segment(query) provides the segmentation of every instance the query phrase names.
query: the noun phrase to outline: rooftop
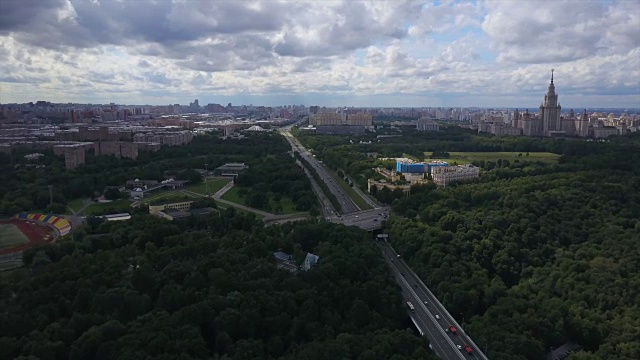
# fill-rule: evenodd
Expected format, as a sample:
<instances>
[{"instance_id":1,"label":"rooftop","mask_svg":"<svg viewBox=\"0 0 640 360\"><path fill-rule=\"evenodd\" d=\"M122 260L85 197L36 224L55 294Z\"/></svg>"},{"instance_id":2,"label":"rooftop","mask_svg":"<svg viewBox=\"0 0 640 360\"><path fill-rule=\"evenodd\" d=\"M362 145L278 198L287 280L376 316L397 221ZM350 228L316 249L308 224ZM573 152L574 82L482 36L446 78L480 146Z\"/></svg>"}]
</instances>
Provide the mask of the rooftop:
<instances>
[{"instance_id":1,"label":"rooftop","mask_svg":"<svg viewBox=\"0 0 640 360\"><path fill-rule=\"evenodd\" d=\"M227 163L217 168L218 169L244 169L249 167L243 163Z\"/></svg>"}]
</instances>

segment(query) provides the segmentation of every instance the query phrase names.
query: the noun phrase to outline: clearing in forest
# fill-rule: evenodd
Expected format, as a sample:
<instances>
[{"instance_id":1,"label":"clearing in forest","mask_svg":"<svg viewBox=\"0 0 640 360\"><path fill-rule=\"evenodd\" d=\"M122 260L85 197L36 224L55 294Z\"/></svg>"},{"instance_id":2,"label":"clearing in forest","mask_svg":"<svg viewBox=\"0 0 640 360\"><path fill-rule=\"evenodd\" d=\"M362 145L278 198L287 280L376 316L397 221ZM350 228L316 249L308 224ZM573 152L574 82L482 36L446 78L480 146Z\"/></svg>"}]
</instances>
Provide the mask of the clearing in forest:
<instances>
[{"instance_id":1,"label":"clearing in forest","mask_svg":"<svg viewBox=\"0 0 640 360\"><path fill-rule=\"evenodd\" d=\"M449 158L443 158L431 159L432 152L425 152L425 161L438 160L449 162L451 165L454 161L458 164L469 164L475 161L496 161L499 159L507 160L512 163L516 160L522 162L527 161L534 162L539 161L544 163L553 164L557 163L561 155L547 152L464 152L449 152Z\"/></svg>"}]
</instances>

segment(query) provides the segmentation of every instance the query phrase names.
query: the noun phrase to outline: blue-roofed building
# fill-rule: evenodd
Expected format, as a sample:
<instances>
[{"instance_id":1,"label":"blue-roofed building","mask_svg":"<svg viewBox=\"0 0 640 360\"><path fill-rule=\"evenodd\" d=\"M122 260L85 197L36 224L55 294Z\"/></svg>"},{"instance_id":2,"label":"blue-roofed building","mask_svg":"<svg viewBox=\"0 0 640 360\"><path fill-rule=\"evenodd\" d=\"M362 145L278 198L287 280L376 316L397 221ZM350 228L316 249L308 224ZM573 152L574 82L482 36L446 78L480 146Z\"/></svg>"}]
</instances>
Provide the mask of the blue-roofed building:
<instances>
[{"instance_id":1,"label":"blue-roofed building","mask_svg":"<svg viewBox=\"0 0 640 360\"><path fill-rule=\"evenodd\" d=\"M308 252L303 263L301 266L301 270L307 271L316 266L319 260L319 256L309 253Z\"/></svg>"}]
</instances>

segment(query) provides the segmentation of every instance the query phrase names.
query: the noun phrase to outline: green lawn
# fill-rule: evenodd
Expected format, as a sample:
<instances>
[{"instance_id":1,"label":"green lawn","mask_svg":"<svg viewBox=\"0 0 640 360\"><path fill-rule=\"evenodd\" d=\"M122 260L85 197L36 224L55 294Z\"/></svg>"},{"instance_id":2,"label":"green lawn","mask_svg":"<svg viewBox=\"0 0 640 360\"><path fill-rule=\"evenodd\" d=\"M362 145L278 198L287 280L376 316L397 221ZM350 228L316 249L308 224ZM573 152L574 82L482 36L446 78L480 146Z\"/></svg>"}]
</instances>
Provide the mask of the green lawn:
<instances>
[{"instance_id":1,"label":"green lawn","mask_svg":"<svg viewBox=\"0 0 640 360\"><path fill-rule=\"evenodd\" d=\"M222 197L222 199L236 203L242 205L246 205L245 201L245 197L240 195L239 192L239 187L235 186L228 190Z\"/></svg>"},{"instance_id":2,"label":"green lawn","mask_svg":"<svg viewBox=\"0 0 640 360\"><path fill-rule=\"evenodd\" d=\"M0 249L9 248L24 244L28 242L28 238L18 229L18 227L12 224L0 224Z\"/></svg>"},{"instance_id":3,"label":"green lawn","mask_svg":"<svg viewBox=\"0 0 640 360\"><path fill-rule=\"evenodd\" d=\"M334 179L342 188L345 192L347 196L349 196L360 209L363 210L371 209L371 206L351 187L332 170L325 166L326 169Z\"/></svg>"},{"instance_id":4,"label":"green lawn","mask_svg":"<svg viewBox=\"0 0 640 360\"><path fill-rule=\"evenodd\" d=\"M300 211L296 210L295 205L292 199L287 196L283 196L280 201L280 203L282 207L282 211L276 213L274 209L274 214L275 213L279 215L280 214L289 214L300 213ZM275 202L273 198L271 198L272 209L273 208L274 208Z\"/></svg>"},{"instance_id":5,"label":"green lawn","mask_svg":"<svg viewBox=\"0 0 640 360\"><path fill-rule=\"evenodd\" d=\"M131 201L127 199L121 199L106 203L95 203L88 206L82 213L82 215L89 216L95 216L104 215L110 213L114 213L129 212L131 209Z\"/></svg>"},{"instance_id":6,"label":"green lawn","mask_svg":"<svg viewBox=\"0 0 640 360\"><path fill-rule=\"evenodd\" d=\"M250 213L254 215L257 218L261 220L265 217L259 214L249 212L242 209L231 206L230 205L219 202L216 202L217 206L219 210L223 211L229 208L230 207L234 208L238 213L248 214Z\"/></svg>"},{"instance_id":7,"label":"green lawn","mask_svg":"<svg viewBox=\"0 0 640 360\"><path fill-rule=\"evenodd\" d=\"M425 161L440 160L451 163L455 162L458 164L468 164L474 161L496 161L499 159L507 160L510 162L514 162L514 160L525 161L538 161L551 164L557 163L561 155L545 152L530 152L528 156L526 152L449 152L451 158L447 159L430 159L432 152L425 152Z\"/></svg>"},{"instance_id":8,"label":"green lawn","mask_svg":"<svg viewBox=\"0 0 640 360\"><path fill-rule=\"evenodd\" d=\"M207 183L203 183L192 185L185 187L185 190L191 191L199 194L206 195L207 188L208 186L208 191L210 195L212 195L221 189L231 181L231 179L209 179Z\"/></svg>"},{"instance_id":9,"label":"green lawn","mask_svg":"<svg viewBox=\"0 0 640 360\"><path fill-rule=\"evenodd\" d=\"M295 204L292 199L286 196L281 197L280 202L282 208L281 212L276 213L274 209L275 202L271 193L268 194L272 209L268 210L258 209L259 210L265 211L276 214L291 214L298 213L301 212L295 209ZM225 193L222 197L222 199L233 202L237 204L243 205L247 206L245 197L240 195L239 191L240 189L239 187L235 186Z\"/></svg>"},{"instance_id":10,"label":"green lawn","mask_svg":"<svg viewBox=\"0 0 640 360\"><path fill-rule=\"evenodd\" d=\"M402 157L405 158L411 159L417 162L420 161L418 158L412 155L405 153L404 154L403 152ZM429 155L431 154L430 152Z\"/></svg>"},{"instance_id":11,"label":"green lawn","mask_svg":"<svg viewBox=\"0 0 640 360\"><path fill-rule=\"evenodd\" d=\"M74 210L74 211L78 211L82 206L87 198L76 198L78 199L74 199L67 202L67 206Z\"/></svg>"},{"instance_id":12,"label":"green lawn","mask_svg":"<svg viewBox=\"0 0 640 360\"><path fill-rule=\"evenodd\" d=\"M199 198L198 196L190 194L184 193L180 189L176 190L172 190L163 192L156 193L142 199L142 203L149 204L157 200L194 200Z\"/></svg>"}]
</instances>

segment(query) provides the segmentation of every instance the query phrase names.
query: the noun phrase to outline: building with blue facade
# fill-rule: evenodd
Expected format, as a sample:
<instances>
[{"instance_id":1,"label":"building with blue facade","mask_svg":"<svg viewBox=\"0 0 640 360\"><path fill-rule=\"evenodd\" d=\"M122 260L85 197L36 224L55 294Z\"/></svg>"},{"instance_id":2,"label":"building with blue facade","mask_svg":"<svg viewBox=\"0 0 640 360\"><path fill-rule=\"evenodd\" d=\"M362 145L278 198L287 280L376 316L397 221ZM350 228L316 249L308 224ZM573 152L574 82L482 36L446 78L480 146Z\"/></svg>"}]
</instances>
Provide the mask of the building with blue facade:
<instances>
[{"instance_id":1,"label":"building with blue facade","mask_svg":"<svg viewBox=\"0 0 640 360\"><path fill-rule=\"evenodd\" d=\"M423 163L411 163L403 161L397 161L396 166L396 172L405 174L408 173L415 174L424 173L425 171L425 167Z\"/></svg>"}]
</instances>

